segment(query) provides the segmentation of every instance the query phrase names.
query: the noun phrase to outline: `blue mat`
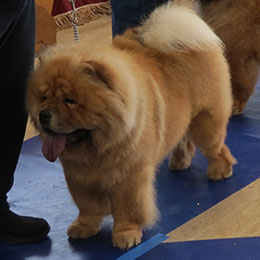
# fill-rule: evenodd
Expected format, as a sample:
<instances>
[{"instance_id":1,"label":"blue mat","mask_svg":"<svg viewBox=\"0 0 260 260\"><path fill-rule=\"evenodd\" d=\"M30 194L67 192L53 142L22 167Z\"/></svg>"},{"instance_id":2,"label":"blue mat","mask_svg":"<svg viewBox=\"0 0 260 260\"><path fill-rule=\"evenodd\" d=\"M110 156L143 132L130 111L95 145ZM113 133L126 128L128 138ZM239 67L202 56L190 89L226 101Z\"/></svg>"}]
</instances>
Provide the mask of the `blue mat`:
<instances>
[{"instance_id":1,"label":"blue mat","mask_svg":"<svg viewBox=\"0 0 260 260\"><path fill-rule=\"evenodd\" d=\"M166 259L230 259L259 259L256 250L250 250L254 245L259 249L260 238L235 240L225 240L162 244L164 235L193 218L240 189L259 178L260 174L260 84L258 84L256 91L242 116L234 116L229 123L227 143L238 162L234 169L234 176L222 182L212 182L207 180L206 175L207 162L198 151L194 157L191 168L183 172L172 172L168 170L167 159L162 164L159 170L156 183L158 205L161 213L160 221L151 229L145 230L141 246L134 248L131 254L127 256L127 252L112 247L111 236L113 221L110 216L105 219L100 233L92 238L80 240L68 240L66 232L67 228L77 215L77 210L72 201L67 189L60 162L50 163L44 159L41 153L41 142L38 137L32 138L24 143L18 166L15 175L15 184L9 195L9 199L12 209L18 213L43 217L48 220L52 228L48 238L38 244L28 245L9 245L0 240L0 259L8 260L17 259L67 259L71 260L90 259L100 260L113 259L124 256L124 259ZM231 243L235 243L241 247L236 247ZM217 257L215 252L220 253ZM229 252L230 248L234 250Z\"/></svg>"}]
</instances>

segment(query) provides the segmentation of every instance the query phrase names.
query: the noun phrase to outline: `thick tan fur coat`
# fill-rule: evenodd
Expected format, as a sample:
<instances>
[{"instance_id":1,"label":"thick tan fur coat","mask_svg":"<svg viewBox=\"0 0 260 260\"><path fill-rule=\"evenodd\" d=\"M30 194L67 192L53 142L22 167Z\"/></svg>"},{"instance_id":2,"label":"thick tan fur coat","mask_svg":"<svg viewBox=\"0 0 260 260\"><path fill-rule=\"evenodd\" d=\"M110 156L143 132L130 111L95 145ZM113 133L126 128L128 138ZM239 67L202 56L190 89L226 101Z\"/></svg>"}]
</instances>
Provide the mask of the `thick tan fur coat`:
<instances>
[{"instance_id":1,"label":"thick tan fur coat","mask_svg":"<svg viewBox=\"0 0 260 260\"><path fill-rule=\"evenodd\" d=\"M209 162L207 173L209 179L218 180L230 177L232 173L232 166L235 161L224 142L226 135L226 127L231 113L232 103L229 68L223 54L222 43L206 24L188 7L177 4L168 4L156 9L140 27L128 30L124 35L116 37L111 45L97 44L91 48L87 48L87 43L82 42L71 46L57 46L49 49L42 58L42 63L31 76L27 92L27 107L36 128L40 131L43 141L43 152L49 160L54 161L58 155L62 163L69 190L79 210L79 214L68 230L68 235L73 238L84 238L97 234L104 216L111 214L114 218L113 245L125 249L137 244L141 241L143 227L154 223L158 216L154 188L153 184L157 166L171 152L170 167L175 170L183 170L190 166L196 143Z\"/></svg>"}]
</instances>

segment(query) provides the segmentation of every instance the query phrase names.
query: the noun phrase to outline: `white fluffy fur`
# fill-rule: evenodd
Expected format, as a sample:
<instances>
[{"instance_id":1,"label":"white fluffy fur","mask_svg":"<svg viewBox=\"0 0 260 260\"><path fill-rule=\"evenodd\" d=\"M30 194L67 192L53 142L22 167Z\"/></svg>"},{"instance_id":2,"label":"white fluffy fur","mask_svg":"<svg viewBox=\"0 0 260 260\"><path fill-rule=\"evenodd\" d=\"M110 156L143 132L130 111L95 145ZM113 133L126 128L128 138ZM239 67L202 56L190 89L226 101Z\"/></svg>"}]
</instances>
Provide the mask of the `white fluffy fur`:
<instances>
[{"instance_id":1,"label":"white fluffy fur","mask_svg":"<svg viewBox=\"0 0 260 260\"><path fill-rule=\"evenodd\" d=\"M205 49L207 50L217 45L222 46L222 41L218 37L202 19L188 6L179 4L169 3L159 7L143 22L141 27L138 30L138 34L142 43L153 48L163 51L168 51L172 50L176 51L185 48L196 50L201 50Z\"/></svg>"}]
</instances>

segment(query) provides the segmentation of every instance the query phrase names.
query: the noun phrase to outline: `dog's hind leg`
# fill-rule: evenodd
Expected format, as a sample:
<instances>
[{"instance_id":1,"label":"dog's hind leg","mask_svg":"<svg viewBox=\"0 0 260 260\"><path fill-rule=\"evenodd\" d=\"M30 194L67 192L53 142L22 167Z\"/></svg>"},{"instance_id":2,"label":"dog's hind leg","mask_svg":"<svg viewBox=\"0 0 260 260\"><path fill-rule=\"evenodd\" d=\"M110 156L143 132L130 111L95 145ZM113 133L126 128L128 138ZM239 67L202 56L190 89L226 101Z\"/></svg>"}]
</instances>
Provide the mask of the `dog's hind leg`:
<instances>
[{"instance_id":1,"label":"dog's hind leg","mask_svg":"<svg viewBox=\"0 0 260 260\"><path fill-rule=\"evenodd\" d=\"M181 171L189 168L196 149L194 144L190 137L187 136L189 135L185 135L181 141L179 143L175 149L171 152L169 162L169 168L174 171L180 170Z\"/></svg>"},{"instance_id":2,"label":"dog's hind leg","mask_svg":"<svg viewBox=\"0 0 260 260\"><path fill-rule=\"evenodd\" d=\"M248 100L253 93L256 85L259 73L259 64L256 57L248 57L243 59L240 55L236 55L236 58L232 57L232 60L230 60L231 73L232 79L233 101L233 115L241 114L246 106Z\"/></svg>"},{"instance_id":3,"label":"dog's hind leg","mask_svg":"<svg viewBox=\"0 0 260 260\"><path fill-rule=\"evenodd\" d=\"M208 178L212 180L221 180L230 177L232 174L232 167L236 162L235 158L231 154L228 147L224 143L226 135L226 128L228 120L228 114L221 112L221 106L211 111L204 111L199 114L192 122L190 128L189 133L195 143L200 149L208 161L208 165L207 174Z\"/></svg>"}]
</instances>

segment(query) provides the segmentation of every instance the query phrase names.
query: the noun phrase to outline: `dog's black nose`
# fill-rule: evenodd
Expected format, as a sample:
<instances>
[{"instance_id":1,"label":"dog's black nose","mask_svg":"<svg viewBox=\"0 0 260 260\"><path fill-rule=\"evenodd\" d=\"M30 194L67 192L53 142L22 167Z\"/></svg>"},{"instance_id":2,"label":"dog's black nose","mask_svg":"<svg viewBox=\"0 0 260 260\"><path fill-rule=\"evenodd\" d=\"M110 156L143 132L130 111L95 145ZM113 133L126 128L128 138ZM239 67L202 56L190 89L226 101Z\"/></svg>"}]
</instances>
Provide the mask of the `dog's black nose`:
<instances>
[{"instance_id":1,"label":"dog's black nose","mask_svg":"<svg viewBox=\"0 0 260 260\"><path fill-rule=\"evenodd\" d=\"M49 112L50 111L46 109L41 111L40 111L39 115L39 119L40 123L45 125L48 124L52 116L53 115Z\"/></svg>"}]
</instances>

